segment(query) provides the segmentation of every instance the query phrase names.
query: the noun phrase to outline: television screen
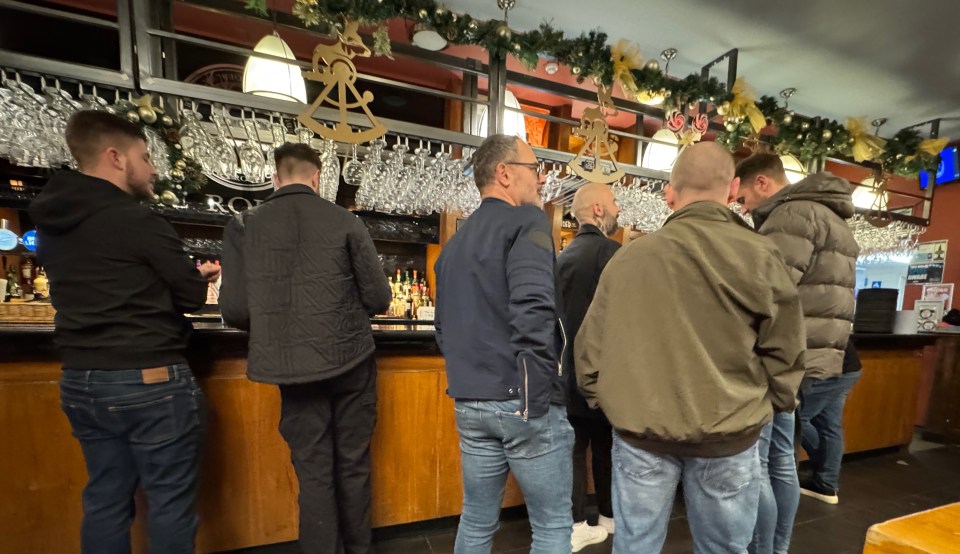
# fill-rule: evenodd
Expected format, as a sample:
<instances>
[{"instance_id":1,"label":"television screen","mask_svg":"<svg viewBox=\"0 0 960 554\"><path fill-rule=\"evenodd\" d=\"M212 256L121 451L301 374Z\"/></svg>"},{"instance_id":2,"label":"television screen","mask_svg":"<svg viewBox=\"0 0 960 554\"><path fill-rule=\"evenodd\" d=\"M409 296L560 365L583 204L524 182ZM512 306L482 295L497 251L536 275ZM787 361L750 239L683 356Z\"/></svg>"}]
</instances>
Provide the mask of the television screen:
<instances>
[{"instance_id":1,"label":"television screen","mask_svg":"<svg viewBox=\"0 0 960 554\"><path fill-rule=\"evenodd\" d=\"M960 159L958 159L958 149L955 145L941 151L940 156L940 160L934 182L938 185L960 180ZM926 171L921 171L919 175L921 189L925 189L929 186L931 179L931 173Z\"/></svg>"}]
</instances>

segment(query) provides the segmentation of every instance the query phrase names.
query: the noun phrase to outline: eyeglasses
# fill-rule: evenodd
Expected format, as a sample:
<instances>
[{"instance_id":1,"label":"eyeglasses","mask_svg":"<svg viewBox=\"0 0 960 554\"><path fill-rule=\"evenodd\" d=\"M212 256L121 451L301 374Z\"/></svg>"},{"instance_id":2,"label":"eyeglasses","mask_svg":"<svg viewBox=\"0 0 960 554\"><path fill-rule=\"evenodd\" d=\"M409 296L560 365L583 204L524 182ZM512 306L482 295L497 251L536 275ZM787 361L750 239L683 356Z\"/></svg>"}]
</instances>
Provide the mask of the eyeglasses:
<instances>
[{"instance_id":1,"label":"eyeglasses","mask_svg":"<svg viewBox=\"0 0 960 554\"><path fill-rule=\"evenodd\" d=\"M503 162L507 165L514 165L523 166L528 168L534 171L538 176L542 175L546 172L544 163L540 161L535 162Z\"/></svg>"}]
</instances>

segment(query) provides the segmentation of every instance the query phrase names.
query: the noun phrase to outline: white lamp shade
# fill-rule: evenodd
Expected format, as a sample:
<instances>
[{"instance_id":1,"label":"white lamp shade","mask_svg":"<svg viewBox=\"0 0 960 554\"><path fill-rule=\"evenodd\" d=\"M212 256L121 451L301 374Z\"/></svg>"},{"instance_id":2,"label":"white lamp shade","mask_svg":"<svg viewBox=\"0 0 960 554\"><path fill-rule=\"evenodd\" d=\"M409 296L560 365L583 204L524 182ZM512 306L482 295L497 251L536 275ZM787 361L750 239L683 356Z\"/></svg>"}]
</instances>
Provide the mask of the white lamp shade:
<instances>
[{"instance_id":1,"label":"white lamp shade","mask_svg":"<svg viewBox=\"0 0 960 554\"><path fill-rule=\"evenodd\" d=\"M807 175L805 168L801 162L794 156L789 154L780 156L780 159L783 165L789 184L794 184L805 178Z\"/></svg>"},{"instance_id":2,"label":"white lamp shade","mask_svg":"<svg viewBox=\"0 0 960 554\"><path fill-rule=\"evenodd\" d=\"M248 60L245 67L243 77L243 92L273 98L307 103L305 85L299 66L294 63L285 63L278 60L262 58L252 55ZM266 54L295 61L296 59L292 51L276 32L262 38L254 48L254 53Z\"/></svg>"},{"instance_id":3,"label":"white lamp shade","mask_svg":"<svg viewBox=\"0 0 960 554\"><path fill-rule=\"evenodd\" d=\"M659 142L648 142L641 162L641 166L648 169L663 171L670 171L672 168L679 154L679 141L675 133L667 129L661 129L653 135L652 139Z\"/></svg>"},{"instance_id":4,"label":"white lamp shade","mask_svg":"<svg viewBox=\"0 0 960 554\"><path fill-rule=\"evenodd\" d=\"M502 134L518 137L525 141L527 137L524 116L520 112L505 111L503 118ZM488 115L488 111L487 106L481 106L479 113L478 124L476 136L487 137L489 132ZM510 91L506 90L504 101L504 106L510 108L521 109L520 103L514 94Z\"/></svg>"},{"instance_id":5,"label":"white lamp shade","mask_svg":"<svg viewBox=\"0 0 960 554\"><path fill-rule=\"evenodd\" d=\"M874 178L868 178L862 182L862 186L857 186L852 194L852 200L855 207L870 210L879 210L886 211L888 208L888 202L889 194L885 191L881 194L876 188L876 182Z\"/></svg>"},{"instance_id":6,"label":"white lamp shade","mask_svg":"<svg viewBox=\"0 0 960 554\"><path fill-rule=\"evenodd\" d=\"M413 28L412 41L418 47L431 51L436 51L443 50L448 44L447 40L438 33L433 28L426 24L420 23Z\"/></svg>"}]
</instances>

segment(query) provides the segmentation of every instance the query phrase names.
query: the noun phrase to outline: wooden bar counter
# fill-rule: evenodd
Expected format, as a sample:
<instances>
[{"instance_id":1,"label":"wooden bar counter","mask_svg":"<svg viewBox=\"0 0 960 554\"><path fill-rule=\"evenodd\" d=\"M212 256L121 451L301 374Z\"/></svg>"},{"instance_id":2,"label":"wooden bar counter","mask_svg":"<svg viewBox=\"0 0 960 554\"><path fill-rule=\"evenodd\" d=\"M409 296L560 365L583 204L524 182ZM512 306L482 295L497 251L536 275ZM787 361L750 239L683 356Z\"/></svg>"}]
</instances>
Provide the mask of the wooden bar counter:
<instances>
[{"instance_id":1,"label":"wooden bar counter","mask_svg":"<svg viewBox=\"0 0 960 554\"><path fill-rule=\"evenodd\" d=\"M295 540L297 533L297 484L287 448L278 431L279 397L276 387L252 383L245 377L246 334L214 324L198 323L190 351L191 364L207 398L208 415L199 500L200 528L197 543L199 552L212 552ZM82 489L87 479L81 451L60 408L58 382L60 369L49 328L0 328L0 427L2 434L0 461L0 552L78 553ZM378 420L373 442L373 522L377 528L458 515L461 505L460 459L452 402L447 396L443 359L438 355L431 330L375 328L378 368ZM920 376L920 353L930 337L880 337L857 338L865 370L849 398L845 415L848 451L862 451L909 444ZM136 551L143 552L143 503L139 501L134 536ZM503 505L510 506L523 503L518 489L512 479Z\"/></svg>"}]
</instances>

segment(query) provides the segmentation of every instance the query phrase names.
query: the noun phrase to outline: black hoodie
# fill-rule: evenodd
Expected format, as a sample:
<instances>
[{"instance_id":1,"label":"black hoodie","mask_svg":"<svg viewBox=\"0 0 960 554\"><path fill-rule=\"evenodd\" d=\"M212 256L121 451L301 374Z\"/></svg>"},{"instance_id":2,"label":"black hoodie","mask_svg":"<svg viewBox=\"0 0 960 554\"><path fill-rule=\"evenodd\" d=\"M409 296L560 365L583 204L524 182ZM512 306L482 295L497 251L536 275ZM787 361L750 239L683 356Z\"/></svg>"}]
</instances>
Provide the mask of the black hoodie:
<instances>
[{"instance_id":1,"label":"black hoodie","mask_svg":"<svg viewBox=\"0 0 960 554\"><path fill-rule=\"evenodd\" d=\"M46 268L56 315L56 341L65 369L108 370L149 368L185 362L183 354L192 327L182 314L195 311L205 304L206 282L184 252L182 242L170 224L108 181L71 171L64 171L54 175L28 209L37 227L39 262Z\"/></svg>"}]
</instances>

